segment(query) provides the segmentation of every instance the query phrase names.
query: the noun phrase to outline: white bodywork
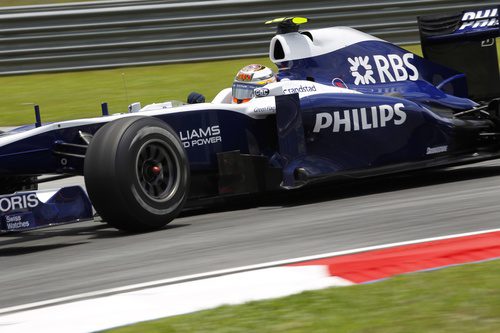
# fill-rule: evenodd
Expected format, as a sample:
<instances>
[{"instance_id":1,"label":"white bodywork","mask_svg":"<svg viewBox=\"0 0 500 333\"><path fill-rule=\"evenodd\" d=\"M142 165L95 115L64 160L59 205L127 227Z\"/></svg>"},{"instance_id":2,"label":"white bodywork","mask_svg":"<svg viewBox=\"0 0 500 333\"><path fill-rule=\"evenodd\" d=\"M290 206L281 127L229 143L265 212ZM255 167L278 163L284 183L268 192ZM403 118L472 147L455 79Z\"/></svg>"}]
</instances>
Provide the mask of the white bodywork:
<instances>
[{"instance_id":1,"label":"white bodywork","mask_svg":"<svg viewBox=\"0 0 500 333\"><path fill-rule=\"evenodd\" d=\"M348 27L334 27L300 32L295 32L277 35L272 38L270 45L269 58L275 63L286 61L301 59L318 56L332 52L349 46L358 43L366 41L385 41L378 38ZM283 57L276 59L275 54L276 48L281 46L283 53ZM308 35L312 37L312 39Z\"/></svg>"},{"instance_id":2,"label":"white bodywork","mask_svg":"<svg viewBox=\"0 0 500 333\"><path fill-rule=\"evenodd\" d=\"M156 103L147 105L139 109L138 104L135 102L131 110L140 109L136 112L114 114L109 116L65 121L49 124L29 130L14 130L6 133L0 137L0 147L36 135L65 128L80 127L84 125L109 122L122 117L134 116L138 114L145 116L154 116L167 113L188 112L194 111L225 110L229 112L235 112L242 113L250 117L257 119L276 113L276 106L274 96L298 93L299 97L303 97L316 94L329 93L337 93L360 94L359 92L343 88L325 85L309 81L296 80L292 81L284 80L283 81L269 84L262 88L268 89L267 95L263 97L254 97L249 102L240 104L231 104L231 88L223 89L214 99L212 103L186 104L176 101L169 101L161 103Z\"/></svg>"}]
</instances>

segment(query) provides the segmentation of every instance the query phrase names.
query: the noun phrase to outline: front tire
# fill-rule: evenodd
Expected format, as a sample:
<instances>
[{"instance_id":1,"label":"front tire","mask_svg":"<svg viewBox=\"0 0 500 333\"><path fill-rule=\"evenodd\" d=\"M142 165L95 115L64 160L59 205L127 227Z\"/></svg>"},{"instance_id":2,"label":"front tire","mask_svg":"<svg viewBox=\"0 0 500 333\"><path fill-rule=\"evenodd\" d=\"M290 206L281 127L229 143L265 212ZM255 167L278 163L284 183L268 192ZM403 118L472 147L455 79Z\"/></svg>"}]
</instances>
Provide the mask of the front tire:
<instances>
[{"instance_id":1,"label":"front tire","mask_svg":"<svg viewBox=\"0 0 500 333\"><path fill-rule=\"evenodd\" d=\"M185 151L174 130L164 122L152 117L139 117L135 116L118 119L105 125L96 132L87 150L84 166L84 178L88 194L96 210L107 223L121 230L138 232L160 229L170 222L180 213L188 194L190 176L189 165Z\"/></svg>"}]
</instances>

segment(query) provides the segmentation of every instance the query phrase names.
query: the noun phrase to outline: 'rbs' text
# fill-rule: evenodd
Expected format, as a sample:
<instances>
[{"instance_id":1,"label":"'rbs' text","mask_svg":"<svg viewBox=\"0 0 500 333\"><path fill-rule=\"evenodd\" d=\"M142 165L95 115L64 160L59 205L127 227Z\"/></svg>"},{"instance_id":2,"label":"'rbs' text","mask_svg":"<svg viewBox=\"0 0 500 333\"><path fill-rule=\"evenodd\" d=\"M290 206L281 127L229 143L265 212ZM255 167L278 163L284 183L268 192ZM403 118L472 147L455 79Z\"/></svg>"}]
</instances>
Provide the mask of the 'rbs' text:
<instances>
[{"instance_id":1,"label":"'rbs' text","mask_svg":"<svg viewBox=\"0 0 500 333\"><path fill-rule=\"evenodd\" d=\"M346 132L373 129L387 126L388 124L401 125L406 121L406 113L401 109L405 108L403 103L398 103L394 105L382 105L363 108L340 111L326 112L316 114L316 117L313 132L317 133L324 129L328 129L333 132Z\"/></svg>"},{"instance_id":2,"label":"'rbs' text","mask_svg":"<svg viewBox=\"0 0 500 333\"><path fill-rule=\"evenodd\" d=\"M401 56L396 54L365 56L360 56L347 59L350 66L349 68L354 79L354 85L362 85L380 83L406 81L406 80L415 81L419 79L419 72L415 65L413 65L411 61L415 56L411 53L406 53Z\"/></svg>"}]
</instances>

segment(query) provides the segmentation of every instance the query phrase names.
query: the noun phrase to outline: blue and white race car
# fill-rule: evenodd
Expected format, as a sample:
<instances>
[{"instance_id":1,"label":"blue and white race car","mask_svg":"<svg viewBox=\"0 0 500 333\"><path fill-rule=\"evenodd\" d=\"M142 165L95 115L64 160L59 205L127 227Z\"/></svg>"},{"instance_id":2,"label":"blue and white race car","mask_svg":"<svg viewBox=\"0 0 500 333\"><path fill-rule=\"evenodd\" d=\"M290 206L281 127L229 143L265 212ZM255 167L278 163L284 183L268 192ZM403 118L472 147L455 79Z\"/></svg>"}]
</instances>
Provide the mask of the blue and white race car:
<instances>
[{"instance_id":1,"label":"blue and white race car","mask_svg":"<svg viewBox=\"0 0 500 333\"><path fill-rule=\"evenodd\" d=\"M185 104L172 101L144 106L132 105L128 114L109 115L104 108L102 117L41 124L38 111L36 123L0 133L0 231L20 231L56 224L92 219L92 206L110 226L129 231L144 231L162 228L179 214L187 200L194 201L205 198L294 188L339 177L364 177L419 169L471 163L500 157L499 78L495 39L498 35L498 6L449 16L419 18L425 59L391 43L350 28L342 27L299 31L299 25L307 20L300 18L285 18L269 21L279 27L270 44L270 58L278 66L278 81L257 89L249 103L231 104L230 90L222 90L211 103ZM51 191L35 191L39 176L49 174L59 177L84 176L87 193L78 186ZM432 61L441 56L452 69ZM471 52L480 62L459 60L468 58ZM492 51L495 55L494 62L489 61Z\"/></svg>"}]
</instances>

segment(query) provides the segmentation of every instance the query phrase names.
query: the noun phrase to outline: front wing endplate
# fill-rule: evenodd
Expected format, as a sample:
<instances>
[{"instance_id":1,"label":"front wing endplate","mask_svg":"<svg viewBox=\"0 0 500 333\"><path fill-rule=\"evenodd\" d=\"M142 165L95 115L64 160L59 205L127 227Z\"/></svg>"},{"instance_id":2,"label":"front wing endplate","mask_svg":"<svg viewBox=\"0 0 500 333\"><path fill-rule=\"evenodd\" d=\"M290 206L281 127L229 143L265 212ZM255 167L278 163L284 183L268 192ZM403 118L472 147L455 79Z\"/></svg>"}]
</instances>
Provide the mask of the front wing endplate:
<instances>
[{"instance_id":1,"label":"front wing endplate","mask_svg":"<svg viewBox=\"0 0 500 333\"><path fill-rule=\"evenodd\" d=\"M54 190L26 191L0 196L0 233L30 230L54 225L84 221L93 219L93 213L92 206L88 197L84 190L79 186L72 186Z\"/></svg>"}]
</instances>

